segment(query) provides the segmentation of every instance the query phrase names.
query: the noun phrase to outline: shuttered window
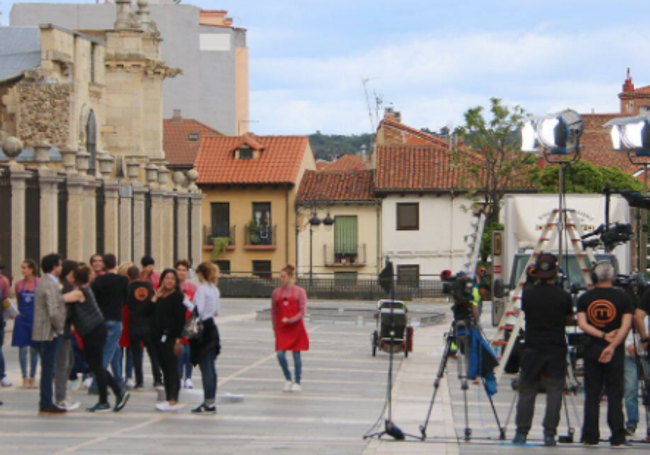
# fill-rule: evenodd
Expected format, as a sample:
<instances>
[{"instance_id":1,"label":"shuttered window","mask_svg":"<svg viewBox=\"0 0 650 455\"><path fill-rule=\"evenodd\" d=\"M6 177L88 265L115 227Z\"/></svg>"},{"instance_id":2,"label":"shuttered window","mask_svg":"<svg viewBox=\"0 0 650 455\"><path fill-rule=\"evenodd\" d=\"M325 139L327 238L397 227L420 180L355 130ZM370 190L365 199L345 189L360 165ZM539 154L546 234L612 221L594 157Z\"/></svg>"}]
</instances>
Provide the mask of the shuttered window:
<instances>
[{"instance_id":1,"label":"shuttered window","mask_svg":"<svg viewBox=\"0 0 650 455\"><path fill-rule=\"evenodd\" d=\"M358 224L356 216L337 216L335 219L335 254L340 255L356 255L358 251Z\"/></svg>"}]
</instances>

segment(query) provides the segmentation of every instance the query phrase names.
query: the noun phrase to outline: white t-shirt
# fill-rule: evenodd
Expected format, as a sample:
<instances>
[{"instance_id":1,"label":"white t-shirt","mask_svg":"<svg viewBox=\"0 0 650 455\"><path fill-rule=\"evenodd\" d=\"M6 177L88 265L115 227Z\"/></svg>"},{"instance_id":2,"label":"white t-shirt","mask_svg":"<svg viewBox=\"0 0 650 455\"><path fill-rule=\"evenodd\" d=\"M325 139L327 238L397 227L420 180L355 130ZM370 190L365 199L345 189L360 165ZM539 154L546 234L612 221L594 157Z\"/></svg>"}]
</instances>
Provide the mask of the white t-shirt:
<instances>
[{"instance_id":1,"label":"white t-shirt","mask_svg":"<svg viewBox=\"0 0 650 455\"><path fill-rule=\"evenodd\" d=\"M220 305L220 293L217 287L209 283L204 283L198 287L192 303L196 308L202 320L207 320L219 315Z\"/></svg>"}]
</instances>

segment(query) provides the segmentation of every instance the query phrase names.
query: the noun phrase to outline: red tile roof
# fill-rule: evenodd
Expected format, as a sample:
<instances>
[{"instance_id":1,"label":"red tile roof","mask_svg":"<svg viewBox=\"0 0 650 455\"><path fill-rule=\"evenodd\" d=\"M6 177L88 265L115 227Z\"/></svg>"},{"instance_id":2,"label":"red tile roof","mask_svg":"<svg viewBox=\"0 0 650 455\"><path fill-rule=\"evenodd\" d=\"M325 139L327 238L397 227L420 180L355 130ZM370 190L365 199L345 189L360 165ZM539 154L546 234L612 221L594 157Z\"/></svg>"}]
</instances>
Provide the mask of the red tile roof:
<instances>
[{"instance_id":1,"label":"red tile roof","mask_svg":"<svg viewBox=\"0 0 650 455\"><path fill-rule=\"evenodd\" d=\"M584 130L581 140L581 159L598 166L616 167L627 173L633 173L638 171L639 167L631 164L626 153L613 150L609 128L604 128L603 125L614 118L624 117L626 114L616 113L608 114L583 114Z\"/></svg>"},{"instance_id":2,"label":"red tile roof","mask_svg":"<svg viewBox=\"0 0 650 455\"><path fill-rule=\"evenodd\" d=\"M448 146L446 141L436 136L411 127L402 123L399 121L391 117L385 117L380 123L378 129L384 127L384 128L395 129L403 133L407 133L401 135L401 143L408 145L428 145L432 144L442 146Z\"/></svg>"},{"instance_id":3,"label":"red tile roof","mask_svg":"<svg viewBox=\"0 0 650 455\"><path fill-rule=\"evenodd\" d=\"M377 200L374 194L374 181L373 176L374 172L370 170L354 170L352 171L331 171L323 172L307 171L304 176L301 182L297 198L299 203L319 201L360 202L373 202Z\"/></svg>"},{"instance_id":4,"label":"red tile roof","mask_svg":"<svg viewBox=\"0 0 650 455\"><path fill-rule=\"evenodd\" d=\"M220 132L209 127L198 121L191 119L163 119L163 147L167 159L170 165L183 166L193 166L195 162L200 143L201 137L212 136L223 136ZM199 133L199 139L195 141L189 140L190 134Z\"/></svg>"},{"instance_id":5,"label":"red tile roof","mask_svg":"<svg viewBox=\"0 0 650 455\"><path fill-rule=\"evenodd\" d=\"M324 170L329 171L342 171L361 170L368 169L370 163L367 159L363 161L361 155L351 155L347 154L340 157L334 161L324 168Z\"/></svg>"},{"instance_id":6,"label":"red tile roof","mask_svg":"<svg viewBox=\"0 0 650 455\"><path fill-rule=\"evenodd\" d=\"M331 162L320 159L316 161L316 170L320 171L326 169L331 163Z\"/></svg>"},{"instance_id":7,"label":"red tile roof","mask_svg":"<svg viewBox=\"0 0 650 455\"><path fill-rule=\"evenodd\" d=\"M199 173L198 183L223 185L238 184L296 184L301 164L306 153L311 153L308 138L304 136L255 136L250 133L244 136L207 137L202 140L196 163L196 168ZM258 156L252 159L236 159L236 149L245 144L256 144L262 148Z\"/></svg>"}]
</instances>

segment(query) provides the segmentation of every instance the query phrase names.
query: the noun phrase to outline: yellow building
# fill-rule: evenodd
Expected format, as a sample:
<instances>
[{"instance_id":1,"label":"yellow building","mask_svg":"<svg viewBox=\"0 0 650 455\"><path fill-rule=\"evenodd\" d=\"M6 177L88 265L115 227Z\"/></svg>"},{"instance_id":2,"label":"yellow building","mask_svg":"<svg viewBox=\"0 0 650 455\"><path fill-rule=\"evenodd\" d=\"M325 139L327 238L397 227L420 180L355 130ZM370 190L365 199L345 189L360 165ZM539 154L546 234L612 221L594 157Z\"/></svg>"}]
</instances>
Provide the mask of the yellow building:
<instances>
[{"instance_id":1,"label":"yellow building","mask_svg":"<svg viewBox=\"0 0 650 455\"><path fill-rule=\"evenodd\" d=\"M195 165L199 175L198 183L205 196L202 206L204 225L203 247L205 260L214 260L223 273L269 277L287 264L296 262L296 215L295 204L297 192L305 171L315 169L315 161L307 136L258 136L248 133L243 136L215 137L203 137Z\"/></svg>"}]
</instances>

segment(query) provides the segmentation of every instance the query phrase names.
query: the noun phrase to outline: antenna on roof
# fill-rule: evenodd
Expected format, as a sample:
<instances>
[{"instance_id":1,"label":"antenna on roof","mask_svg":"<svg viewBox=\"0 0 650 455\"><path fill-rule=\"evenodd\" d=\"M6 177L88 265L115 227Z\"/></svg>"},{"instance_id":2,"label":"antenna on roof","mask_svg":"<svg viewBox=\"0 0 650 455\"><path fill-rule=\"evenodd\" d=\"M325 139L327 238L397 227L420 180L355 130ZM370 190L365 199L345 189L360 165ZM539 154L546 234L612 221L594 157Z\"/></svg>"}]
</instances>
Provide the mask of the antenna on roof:
<instances>
[{"instance_id":1,"label":"antenna on roof","mask_svg":"<svg viewBox=\"0 0 650 455\"><path fill-rule=\"evenodd\" d=\"M383 104L382 98L378 96L376 92L374 92L375 101L377 114L373 116L373 111L371 105L370 97L368 91L368 83L374 78L367 78L362 76L361 80L364 90L366 105L370 121L371 128L371 132L374 134L376 130L376 125L378 117L379 104Z\"/></svg>"}]
</instances>

